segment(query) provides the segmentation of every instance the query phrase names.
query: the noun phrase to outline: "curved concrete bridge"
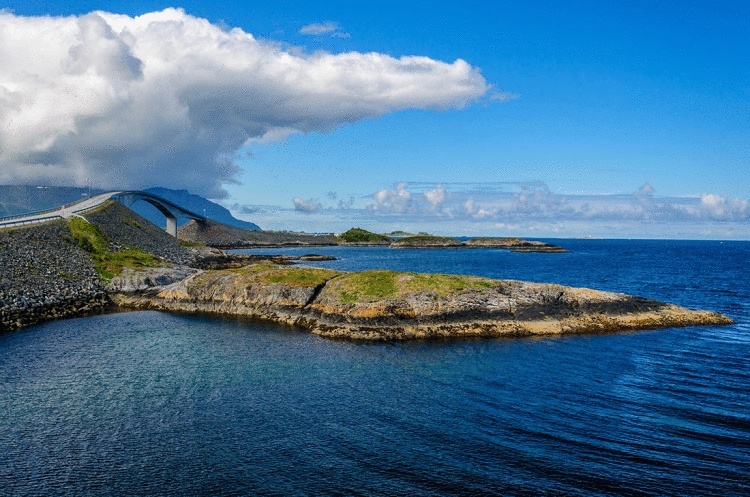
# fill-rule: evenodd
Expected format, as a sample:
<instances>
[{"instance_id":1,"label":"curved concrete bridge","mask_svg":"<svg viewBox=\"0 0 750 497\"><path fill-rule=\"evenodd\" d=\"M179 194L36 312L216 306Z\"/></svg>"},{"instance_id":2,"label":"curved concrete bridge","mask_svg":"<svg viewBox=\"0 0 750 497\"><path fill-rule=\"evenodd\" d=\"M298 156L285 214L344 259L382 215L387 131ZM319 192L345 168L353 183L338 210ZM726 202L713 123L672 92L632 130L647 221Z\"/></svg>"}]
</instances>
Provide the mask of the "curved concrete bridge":
<instances>
[{"instance_id":1,"label":"curved concrete bridge","mask_svg":"<svg viewBox=\"0 0 750 497\"><path fill-rule=\"evenodd\" d=\"M100 206L110 199L115 199L127 207L131 206L138 201L146 201L159 210L166 217L166 231L176 238L177 230L177 218L186 218L202 222L206 222L206 217L183 208L159 196L140 191L114 191L101 194L55 209L19 216L0 218L0 229L37 223L55 219L63 219L77 216Z\"/></svg>"}]
</instances>

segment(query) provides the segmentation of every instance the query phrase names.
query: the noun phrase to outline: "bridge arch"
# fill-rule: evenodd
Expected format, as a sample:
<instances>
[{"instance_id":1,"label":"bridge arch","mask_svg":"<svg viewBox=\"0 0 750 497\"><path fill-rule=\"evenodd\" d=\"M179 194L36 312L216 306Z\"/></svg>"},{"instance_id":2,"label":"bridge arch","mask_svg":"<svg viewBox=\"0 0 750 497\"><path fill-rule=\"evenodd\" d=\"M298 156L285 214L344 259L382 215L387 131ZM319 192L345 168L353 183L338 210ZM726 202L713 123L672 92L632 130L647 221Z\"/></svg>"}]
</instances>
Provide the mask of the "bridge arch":
<instances>
[{"instance_id":1,"label":"bridge arch","mask_svg":"<svg viewBox=\"0 0 750 497\"><path fill-rule=\"evenodd\" d=\"M139 191L122 191L111 196L127 207L131 207L137 201L144 201L152 205L164 215L166 219L166 231L171 235L177 237L177 218L183 218L192 219L201 222L205 222L205 217L183 208L167 200L155 195Z\"/></svg>"}]
</instances>

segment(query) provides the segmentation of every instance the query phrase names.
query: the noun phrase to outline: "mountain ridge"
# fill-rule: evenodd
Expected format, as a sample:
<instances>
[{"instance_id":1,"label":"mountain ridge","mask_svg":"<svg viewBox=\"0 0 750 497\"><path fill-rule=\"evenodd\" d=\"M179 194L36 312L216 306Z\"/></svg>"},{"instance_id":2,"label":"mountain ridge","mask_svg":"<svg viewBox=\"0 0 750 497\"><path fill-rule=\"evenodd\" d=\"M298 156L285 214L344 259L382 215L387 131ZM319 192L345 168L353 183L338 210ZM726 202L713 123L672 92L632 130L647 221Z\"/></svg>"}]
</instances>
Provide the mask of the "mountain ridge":
<instances>
[{"instance_id":1,"label":"mountain ridge","mask_svg":"<svg viewBox=\"0 0 750 497\"><path fill-rule=\"evenodd\" d=\"M33 213L59 207L92 196L105 192L106 190L82 187L51 186L37 185L0 185L0 218ZM190 193L186 190L174 190L162 187L152 187L143 191L159 196L197 214L205 214L208 218L233 227L254 231L261 229L254 223L235 218L229 210L218 204L198 195ZM153 224L164 227L165 222L164 216L148 203L144 202L137 202L130 208ZM180 227L188 220L177 220Z\"/></svg>"}]
</instances>

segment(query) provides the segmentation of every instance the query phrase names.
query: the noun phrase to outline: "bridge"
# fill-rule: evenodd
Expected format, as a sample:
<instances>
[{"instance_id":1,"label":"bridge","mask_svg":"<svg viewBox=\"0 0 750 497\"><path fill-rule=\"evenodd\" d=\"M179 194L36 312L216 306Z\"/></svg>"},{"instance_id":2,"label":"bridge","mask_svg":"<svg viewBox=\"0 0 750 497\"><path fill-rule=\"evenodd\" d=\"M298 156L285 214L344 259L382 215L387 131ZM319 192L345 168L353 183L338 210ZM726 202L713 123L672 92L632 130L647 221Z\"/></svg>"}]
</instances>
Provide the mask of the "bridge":
<instances>
[{"instance_id":1,"label":"bridge","mask_svg":"<svg viewBox=\"0 0 750 497\"><path fill-rule=\"evenodd\" d=\"M0 229L14 227L43 222L55 219L64 219L81 215L98 207L111 199L117 200L128 208L138 201L144 201L150 203L166 217L166 231L171 235L177 237L177 218L184 218L191 219L201 222L206 222L206 217L187 210L159 196L140 191L114 191L97 195L54 209L24 215L0 218Z\"/></svg>"}]
</instances>

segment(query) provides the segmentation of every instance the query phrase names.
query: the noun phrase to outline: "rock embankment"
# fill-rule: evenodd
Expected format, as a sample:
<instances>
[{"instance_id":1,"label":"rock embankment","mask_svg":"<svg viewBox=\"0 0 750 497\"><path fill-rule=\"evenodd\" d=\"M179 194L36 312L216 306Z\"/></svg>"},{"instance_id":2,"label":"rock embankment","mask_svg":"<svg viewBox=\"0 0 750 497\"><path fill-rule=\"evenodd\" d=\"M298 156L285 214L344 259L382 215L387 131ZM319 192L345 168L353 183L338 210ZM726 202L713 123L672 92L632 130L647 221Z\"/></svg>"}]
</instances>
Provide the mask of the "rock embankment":
<instances>
[{"instance_id":1,"label":"rock embankment","mask_svg":"<svg viewBox=\"0 0 750 497\"><path fill-rule=\"evenodd\" d=\"M101 208L84 215L87 220L98 227L108 238L111 252L116 252L125 247L135 247L160 258L172 264L183 265L189 265L193 263L195 255L188 247L184 247L178 240L136 213L117 202L111 200Z\"/></svg>"},{"instance_id":2,"label":"rock embankment","mask_svg":"<svg viewBox=\"0 0 750 497\"><path fill-rule=\"evenodd\" d=\"M50 320L86 314L112 305L103 283L88 254L80 248L64 221L60 220L13 229L0 230L0 331L13 330ZM101 208L85 214L84 218L104 233L111 251L116 252L124 248L136 247L157 256L163 264L179 266L194 264L196 259L207 255L205 250L184 247L173 237L117 202L110 202ZM167 280L156 278L152 281L163 284ZM141 285L126 288L132 290L145 287Z\"/></svg>"},{"instance_id":3,"label":"rock embankment","mask_svg":"<svg viewBox=\"0 0 750 497\"><path fill-rule=\"evenodd\" d=\"M346 273L320 268L286 267L267 262L233 270L199 271L178 282L137 291L116 293L112 298L121 306L133 308L243 315L301 327L313 333L330 338L365 340L395 340L464 337L492 337L614 332L624 330L711 324L730 324L732 319L714 312L698 311L634 296L547 284L542 284L453 275L432 275L386 271L367 271L360 273Z\"/></svg>"},{"instance_id":4,"label":"rock embankment","mask_svg":"<svg viewBox=\"0 0 750 497\"><path fill-rule=\"evenodd\" d=\"M116 257L119 251L136 248L153 255L158 267L137 268L127 267L109 283L104 282L91 259L102 256L85 252L86 245L76 238L65 221L55 221L14 229L0 230L0 331L12 330L54 319L80 315L112 305L107 292L136 292L158 285L165 285L182 280L198 271L192 267L207 269L240 267L269 258L280 264L291 264L293 260L321 260L329 257L312 255L292 257L226 254L219 250L202 247L186 247L163 230L116 202L110 202L96 210L85 214L84 219L103 234L107 251ZM90 243L87 250L92 251Z\"/></svg>"},{"instance_id":5,"label":"rock embankment","mask_svg":"<svg viewBox=\"0 0 750 497\"><path fill-rule=\"evenodd\" d=\"M109 305L109 299L87 254L76 246L63 221L54 221L48 223L8 230L0 230L0 331L12 330L53 319L83 314Z\"/></svg>"},{"instance_id":6,"label":"rock embankment","mask_svg":"<svg viewBox=\"0 0 750 497\"><path fill-rule=\"evenodd\" d=\"M208 222L189 221L178 229L178 239L218 248L241 248L291 246L326 246L339 244L333 235L326 235L279 231L247 230L226 225L209 220Z\"/></svg>"}]
</instances>

